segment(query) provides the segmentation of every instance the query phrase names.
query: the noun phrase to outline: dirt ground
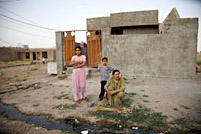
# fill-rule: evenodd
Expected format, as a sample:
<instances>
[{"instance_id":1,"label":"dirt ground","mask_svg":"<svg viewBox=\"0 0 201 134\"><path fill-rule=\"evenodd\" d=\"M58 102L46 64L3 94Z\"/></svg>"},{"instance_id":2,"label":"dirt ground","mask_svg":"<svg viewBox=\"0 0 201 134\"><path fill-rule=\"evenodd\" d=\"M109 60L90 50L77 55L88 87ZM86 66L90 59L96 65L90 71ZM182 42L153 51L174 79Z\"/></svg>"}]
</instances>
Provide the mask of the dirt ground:
<instances>
[{"instance_id":1,"label":"dirt ground","mask_svg":"<svg viewBox=\"0 0 201 134\"><path fill-rule=\"evenodd\" d=\"M45 115L56 120L74 117L84 119L92 123L96 123L101 120L101 119L88 115L88 111L95 111L93 105L100 106L104 106L106 102L105 98L102 102L98 101L98 97L100 90L100 76L95 75L92 77L87 78L87 96L90 101L83 101L77 106L73 100L71 80L71 74L64 75L59 77L55 75L47 75L47 65L37 64L35 65L28 65L5 68L0 68L0 101L4 104L15 106L20 112L29 115ZM164 115L168 116L168 122L180 118L184 118L192 121L192 127L201 128L201 74L197 74L197 76L193 78L141 78L126 80L126 92L136 94L131 98L133 101L131 105L135 107L139 104L151 109L155 112L160 112ZM27 127L32 128L27 132L34 133L59 133L59 131L52 131L37 127L18 121L9 120L1 116L0 119L1 130L4 131L11 126L18 129L26 130ZM12 131L17 133L15 130Z\"/></svg>"}]
</instances>

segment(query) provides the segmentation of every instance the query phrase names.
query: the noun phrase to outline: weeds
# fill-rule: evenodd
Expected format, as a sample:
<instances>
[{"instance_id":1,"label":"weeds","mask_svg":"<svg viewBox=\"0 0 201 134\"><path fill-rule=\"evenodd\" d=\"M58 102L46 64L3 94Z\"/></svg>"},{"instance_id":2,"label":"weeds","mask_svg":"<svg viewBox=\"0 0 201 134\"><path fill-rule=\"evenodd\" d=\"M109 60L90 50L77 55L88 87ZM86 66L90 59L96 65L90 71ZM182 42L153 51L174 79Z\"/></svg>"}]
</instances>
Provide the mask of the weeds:
<instances>
[{"instance_id":1,"label":"weeds","mask_svg":"<svg viewBox=\"0 0 201 134\"><path fill-rule=\"evenodd\" d=\"M34 90L40 89L42 87L36 86L34 86Z\"/></svg>"},{"instance_id":2,"label":"weeds","mask_svg":"<svg viewBox=\"0 0 201 134\"><path fill-rule=\"evenodd\" d=\"M39 106L39 104L33 104L33 107L35 107Z\"/></svg>"},{"instance_id":3,"label":"weeds","mask_svg":"<svg viewBox=\"0 0 201 134\"><path fill-rule=\"evenodd\" d=\"M39 70L38 69L38 68L32 68L31 71Z\"/></svg>"},{"instance_id":4,"label":"weeds","mask_svg":"<svg viewBox=\"0 0 201 134\"><path fill-rule=\"evenodd\" d=\"M185 118L180 118L178 119L173 120L175 121L170 122L170 124L180 124L185 125L187 121Z\"/></svg>"},{"instance_id":5,"label":"weeds","mask_svg":"<svg viewBox=\"0 0 201 134\"><path fill-rule=\"evenodd\" d=\"M146 102L150 102L147 100L143 100L143 102L148 103Z\"/></svg>"},{"instance_id":6,"label":"weeds","mask_svg":"<svg viewBox=\"0 0 201 134\"><path fill-rule=\"evenodd\" d=\"M175 111L178 111L178 109L176 108L172 109Z\"/></svg>"},{"instance_id":7,"label":"weeds","mask_svg":"<svg viewBox=\"0 0 201 134\"><path fill-rule=\"evenodd\" d=\"M131 105L133 101L133 100L129 98L125 98L123 101L121 108L122 107L128 107L126 108L131 107Z\"/></svg>"},{"instance_id":8,"label":"weeds","mask_svg":"<svg viewBox=\"0 0 201 134\"><path fill-rule=\"evenodd\" d=\"M18 88L23 85L21 84L15 84L15 87Z\"/></svg>"},{"instance_id":9,"label":"weeds","mask_svg":"<svg viewBox=\"0 0 201 134\"><path fill-rule=\"evenodd\" d=\"M22 81L26 81L27 79L24 78Z\"/></svg>"},{"instance_id":10,"label":"weeds","mask_svg":"<svg viewBox=\"0 0 201 134\"><path fill-rule=\"evenodd\" d=\"M135 123L142 124L143 124L150 128L155 127L166 127L167 125L166 121L167 117L168 116L164 116L160 114L162 113L152 113L151 110L142 106L139 106L139 108L133 108L131 113L123 114L114 112L106 111L91 111L90 110L89 115L95 116L99 118L112 119L114 119L121 122L120 123L124 124L122 125L128 126L128 121L130 122L129 124Z\"/></svg>"},{"instance_id":11,"label":"weeds","mask_svg":"<svg viewBox=\"0 0 201 134\"><path fill-rule=\"evenodd\" d=\"M66 108L75 110L79 105L75 104L67 105L69 104L59 104L61 105L57 105L52 109L56 108L59 109L57 108L62 109L66 109Z\"/></svg>"},{"instance_id":12,"label":"weeds","mask_svg":"<svg viewBox=\"0 0 201 134\"><path fill-rule=\"evenodd\" d=\"M131 97L135 96L137 93L128 93L128 96Z\"/></svg>"},{"instance_id":13,"label":"weeds","mask_svg":"<svg viewBox=\"0 0 201 134\"><path fill-rule=\"evenodd\" d=\"M98 105L95 103L93 103L88 107L93 107Z\"/></svg>"},{"instance_id":14,"label":"weeds","mask_svg":"<svg viewBox=\"0 0 201 134\"><path fill-rule=\"evenodd\" d=\"M191 109L189 107L182 105L179 106L185 109Z\"/></svg>"},{"instance_id":15,"label":"weeds","mask_svg":"<svg viewBox=\"0 0 201 134\"><path fill-rule=\"evenodd\" d=\"M143 95L143 97L150 97L147 95Z\"/></svg>"},{"instance_id":16,"label":"weeds","mask_svg":"<svg viewBox=\"0 0 201 134\"><path fill-rule=\"evenodd\" d=\"M68 99L68 97L69 99L68 94L63 94L61 95L52 97L59 100L63 98L64 99Z\"/></svg>"}]
</instances>

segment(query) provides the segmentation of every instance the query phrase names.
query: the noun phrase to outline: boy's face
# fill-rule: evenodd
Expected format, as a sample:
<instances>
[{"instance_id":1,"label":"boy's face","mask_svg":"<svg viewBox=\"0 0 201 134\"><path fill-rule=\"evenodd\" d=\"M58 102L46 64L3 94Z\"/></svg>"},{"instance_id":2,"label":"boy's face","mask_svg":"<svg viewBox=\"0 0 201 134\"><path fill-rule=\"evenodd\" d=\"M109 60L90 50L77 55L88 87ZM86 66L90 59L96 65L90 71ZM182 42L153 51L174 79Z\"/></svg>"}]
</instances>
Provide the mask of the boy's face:
<instances>
[{"instance_id":1,"label":"boy's face","mask_svg":"<svg viewBox=\"0 0 201 134\"><path fill-rule=\"evenodd\" d=\"M108 61L105 59L102 61L102 64L106 66Z\"/></svg>"}]
</instances>

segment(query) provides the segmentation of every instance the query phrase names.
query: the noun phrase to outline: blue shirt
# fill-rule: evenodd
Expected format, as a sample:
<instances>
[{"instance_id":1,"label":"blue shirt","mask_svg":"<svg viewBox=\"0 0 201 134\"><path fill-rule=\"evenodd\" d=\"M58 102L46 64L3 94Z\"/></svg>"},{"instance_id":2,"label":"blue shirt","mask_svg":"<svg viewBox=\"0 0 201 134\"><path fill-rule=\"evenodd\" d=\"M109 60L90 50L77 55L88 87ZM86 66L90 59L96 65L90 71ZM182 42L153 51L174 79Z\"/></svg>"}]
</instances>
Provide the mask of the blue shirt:
<instances>
[{"instance_id":1,"label":"blue shirt","mask_svg":"<svg viewBox=\"0 0 201 134\"><path fill-rule=\"evenodd\" d=\"M109 73L111 73L109 72L113 70L112 67L108 66L108 65L104 68L101 63L98 67L98 69L101 73L101 81L107 81L109 79L110 75Z\"/></svg>"}]
</instances>

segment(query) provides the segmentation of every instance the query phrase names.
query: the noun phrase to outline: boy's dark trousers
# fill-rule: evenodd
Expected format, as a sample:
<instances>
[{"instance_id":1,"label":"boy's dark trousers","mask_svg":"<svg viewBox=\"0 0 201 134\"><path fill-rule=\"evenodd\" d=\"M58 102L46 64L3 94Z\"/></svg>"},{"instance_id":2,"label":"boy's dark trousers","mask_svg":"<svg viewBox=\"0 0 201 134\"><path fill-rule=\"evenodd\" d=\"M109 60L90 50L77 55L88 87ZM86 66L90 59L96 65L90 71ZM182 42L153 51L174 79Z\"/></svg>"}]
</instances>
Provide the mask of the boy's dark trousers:
<instances>
[{"instance_id":1,"label":"boy's dark trousers","mask_svg":"<svg viewBox=\"0 0 201 134\"><path fill-rule=\"evenodd\" d=\"M101 91L99 95L100 100L102 100L104 96L105 92L105 91L104 87L107 82L108 81L101 81ZM107 98L107 93L106 96Z\"/></svg>"}]
</instances>

